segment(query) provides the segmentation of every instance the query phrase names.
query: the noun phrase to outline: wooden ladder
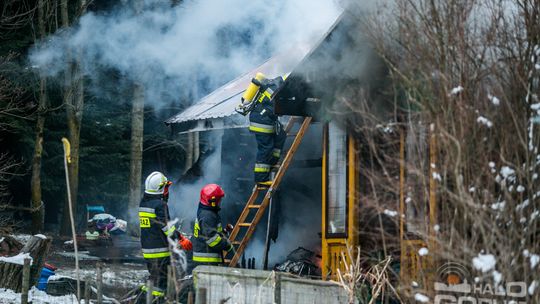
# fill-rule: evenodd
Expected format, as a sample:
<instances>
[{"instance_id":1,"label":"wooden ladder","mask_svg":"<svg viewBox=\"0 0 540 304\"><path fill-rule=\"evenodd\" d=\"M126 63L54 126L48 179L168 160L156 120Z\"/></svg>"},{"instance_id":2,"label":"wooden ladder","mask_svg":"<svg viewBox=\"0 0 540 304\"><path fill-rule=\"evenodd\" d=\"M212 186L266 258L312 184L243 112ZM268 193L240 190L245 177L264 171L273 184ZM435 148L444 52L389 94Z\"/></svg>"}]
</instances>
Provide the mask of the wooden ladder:
<instances>
[{"instance_id":1,"label":"wooden ladder","mask_svg":"<svg viewBox=\"0 0 540 304\"><path fill-rule=\"evenodd\" d=\"M258 224L263 216L266 209L267 208L274 193L278 188L284 175L288 168L294 155L298 148L312 119L311 117L306 117L295 136L294 140L281 163L272 183L269 187L254 186L252 193L229 237L230 240L235 249L233 257L229 260L224 261L229 263L229 267L235 267L244 251ZM298 118L291 117L284 130L288 135ZM266 191L265 196L260 204L255 204L260 193ZM235 239L239 236L240 229L248 228L239 241ZM256 211L251 222L246 221L252 210Z\"/></svg>"}]
</instances>

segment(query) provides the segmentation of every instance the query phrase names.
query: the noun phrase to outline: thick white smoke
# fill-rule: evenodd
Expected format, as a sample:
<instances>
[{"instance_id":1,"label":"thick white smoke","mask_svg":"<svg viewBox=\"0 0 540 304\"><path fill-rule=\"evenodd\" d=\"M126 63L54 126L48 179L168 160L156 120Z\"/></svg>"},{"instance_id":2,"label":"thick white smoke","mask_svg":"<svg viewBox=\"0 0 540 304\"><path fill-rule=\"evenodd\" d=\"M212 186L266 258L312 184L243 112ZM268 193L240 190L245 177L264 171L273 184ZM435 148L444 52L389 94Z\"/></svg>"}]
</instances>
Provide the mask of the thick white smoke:
<instances>
[{"instance_id":1,"label":"thick white smoke","mask_svg":"<svg viewBox=\"0 0 540 304\"><path fill-rule=\"evenodd\" d=\"M152 104L158 107L178 100L180 96L190 96L193 101L234 77L256 66L273 54L287 49L297 44L318 40L338 16L341 8L331 0L292 0L258 1L237 0L223 1L215 0L205 1L189 0L171 8L170 1L146 0L143 10L137 15L128 6L120 6L112 12L100 13L88 13L80 18L79 23L72 28L47 39L32 50L30 57L32 65L40 67L42 71L50 76L57 76L68 67L67 59L76 52L81 52L80 61L85 76L91 80L90 88L94 94L112 97L122 92L120 83L136 82L144 86L147 104ZM112 71L120 80L118 86L100 86L103 81L108 81ZM111 87L118 92L110 92ZM130 99L124 96L119 99Z\"/></svg>"}]
</instances>

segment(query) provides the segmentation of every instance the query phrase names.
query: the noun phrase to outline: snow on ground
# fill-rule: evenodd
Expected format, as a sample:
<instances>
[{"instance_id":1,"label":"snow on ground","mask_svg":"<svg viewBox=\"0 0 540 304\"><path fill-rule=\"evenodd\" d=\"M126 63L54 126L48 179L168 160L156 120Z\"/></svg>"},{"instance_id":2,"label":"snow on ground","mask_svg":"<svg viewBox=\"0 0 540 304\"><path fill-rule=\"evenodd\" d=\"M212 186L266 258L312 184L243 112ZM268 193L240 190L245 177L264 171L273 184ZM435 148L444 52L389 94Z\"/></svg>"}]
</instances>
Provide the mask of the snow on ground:
<instances>
[{"instance_id":1,"label":"snow on ground","mask_svg":"<svg viewBox=\"0 0 540 304\"><path fill-rule=\"evenodd\" d=\"M133 269L133 267L127 267L123 265L115 265L110 267L105 267L103 270L103 284L110 286L119 286L129 288L133 288L142 285L146 280L148 276L148 271L144 265L139 265L140 269ZM66 277L76 279L76 274L74 269L68 269L64 268L56 270L55 275L50 277L49 280L57 280L63 277ZM94 279L97 277L96 268L92 267L93 268L80 269L79 274L81 280L84 280L85 278Z\"/></svg>"},{"instance_id":2,"label":"snow on ground","mask_svg":"<svg viewBox=\"0 0 540 304\"><path fill-rule=\"evenodd\" d=\"M78 255L79 260L96 260L96 261L100 260L100 258L90 255L88 251L80 251L79 250ZM56 254L63 257L67 257L75 259L75 253L73 252L57 252Z\"/></svg>"},{"instance_id":3,"label":"snow on ground","mask_svg":"<svg viewBox=\"0 0 540 304\"><path fill-rule=\"evenodd\" d=\"M32 237L32 235L26 234L16 234L12 235L9 235L14 238L18 241L23 244L26 244Z\"/></svg>"},{"instance_id":4,"label":"snow on ground","mask_svg":"<svg viewBox=\"0 0 540 304\"><path fill-rule=\"evenodd\" d=\"M57 296L53 296L49 295L44 292L32 287L29 293L29 302L36 304L47 304L51 303L58 304L72 304L77 302L75 295ZM5 304L14 304L21 303L21 294L17 293L12 290L0 288L0 303Z\"/></svg>"}]
</instances>

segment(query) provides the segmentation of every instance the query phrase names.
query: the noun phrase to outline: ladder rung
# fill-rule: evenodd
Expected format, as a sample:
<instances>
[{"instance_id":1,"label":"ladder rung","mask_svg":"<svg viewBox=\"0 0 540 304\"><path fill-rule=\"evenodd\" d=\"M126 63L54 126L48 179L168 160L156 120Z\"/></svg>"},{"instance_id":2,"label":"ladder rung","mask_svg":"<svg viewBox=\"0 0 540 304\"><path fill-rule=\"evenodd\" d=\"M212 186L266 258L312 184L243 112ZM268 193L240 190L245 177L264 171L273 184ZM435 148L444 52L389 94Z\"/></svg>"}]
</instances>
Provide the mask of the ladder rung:
<instances>
[{"instance_id":1,"label":"ladder rung","mask_svg":"<svg viewBox=\"0 0 540 304\"><path fill-rule=\"evenodd\" d=\"M248 208L255 209L255 208L259 208L262 206L260 205L249 205Z\"/></svg>"},{"instance_id":2,"label":"ladder rung","mask_svg":"<svg viewBox=\"0 0 540 304\"><path fill-rule=\"evenodd\" d=\"M230 263L231 260L229 259L224 259L224 263Z\"/></svg>"},{"instance_id":3,"label":"ladder rung","mask_svg":"<svg viewBox=\"0 0 540 304\"><path fill-rule=\"evenodd\" d=\"M293 137L297 136L298 133L287 133L288 138L289 137Z\"/></svg>"},{"instance_id":4,"label":"ladder rung","mask_svg":"<svg viewBox=\"0 0 540 304\"><path fill-rule=\"evenodd\" d=\"M232 241L231 244L234 245L239 245L242 243L239 241Z\"/></svg>"},{"instance_id":5,"label":"ladder rung","mask_svg":"<svg viewBox=\"0 0 540 304\"><path fill-rule=\"evenodd\" d=\"M253 224L249 223L239 223L238 225L241 227L249 227Z\"/></svg>"}]
</instances>

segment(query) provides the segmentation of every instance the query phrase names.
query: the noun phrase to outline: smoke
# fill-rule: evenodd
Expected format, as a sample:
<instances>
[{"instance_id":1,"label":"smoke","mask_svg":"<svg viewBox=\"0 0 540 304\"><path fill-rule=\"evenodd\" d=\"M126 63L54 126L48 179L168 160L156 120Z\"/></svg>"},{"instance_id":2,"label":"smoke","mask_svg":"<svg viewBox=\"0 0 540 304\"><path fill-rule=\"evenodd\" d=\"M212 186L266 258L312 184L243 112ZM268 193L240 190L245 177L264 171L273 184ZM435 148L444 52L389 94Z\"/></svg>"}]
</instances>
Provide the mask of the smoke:
<instances>
[{"instance_id":1,"label":"smoke","mask_svg":"<svg viewBox=\"0 0 540 304\"><path fill-rule=\"evenodd\" d=\"M226 1L184 1L179 5L173 7L169 1L146 0L141 12L137 14L129 7L119 6L111 12L90 12L81 17L77 25L62 31L35 46L30 53L31 65L40 67L41 72L52 77L60 76L70 65L69 58L76 57L84 75L89 81L89 90L96 96L118 97L123 92L122 87L136 83L144 85L146 102L158 108L180 100L181 96L194 101L234 77L256 66L275 53L288 49L294 45L317 40L339 15L340 7L331 0L257 1L236 0ZM104 86L112 81L119 86Z\"/></svg>"}]
</instances>

